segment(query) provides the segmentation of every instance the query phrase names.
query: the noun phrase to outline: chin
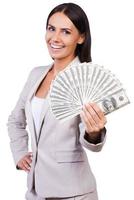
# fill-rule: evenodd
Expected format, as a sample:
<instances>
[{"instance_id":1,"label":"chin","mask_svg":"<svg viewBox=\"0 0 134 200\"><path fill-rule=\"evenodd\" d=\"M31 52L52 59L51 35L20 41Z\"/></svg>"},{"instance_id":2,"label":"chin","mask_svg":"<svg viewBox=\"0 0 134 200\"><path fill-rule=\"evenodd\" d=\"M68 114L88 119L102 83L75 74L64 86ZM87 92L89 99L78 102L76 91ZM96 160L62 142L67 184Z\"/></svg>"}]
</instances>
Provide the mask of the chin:
<instances>
[{"instance_id":1,"label":"chin","mask_svg":"<svg viewBox=\"0 0 134 200\"><path fill-rule=\"evenodd\" d=\"M58 55L60 56L56 55L51 55L51 56L53 60L58 59L60 60L65 58L67 56L62 56Z\"/></svg>"}]
</instances>

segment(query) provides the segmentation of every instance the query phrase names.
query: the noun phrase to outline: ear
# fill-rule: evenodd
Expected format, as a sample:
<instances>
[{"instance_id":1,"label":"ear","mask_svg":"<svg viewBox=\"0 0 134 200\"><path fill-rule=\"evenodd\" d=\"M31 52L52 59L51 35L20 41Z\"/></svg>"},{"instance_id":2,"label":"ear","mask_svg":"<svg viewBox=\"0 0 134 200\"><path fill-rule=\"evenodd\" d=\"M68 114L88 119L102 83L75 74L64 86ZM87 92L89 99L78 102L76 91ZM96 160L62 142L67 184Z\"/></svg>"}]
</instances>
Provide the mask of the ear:
<instances>
[{"instance_id":1,"label":"ear","mask_svg":"<svg viewBox=\"0 0 134 200\"><path fill-rule=\"evenodd\" d=\"M85 39L85 35L83 34L81 34L77 43L80 44L82 44L83 43Z\"/></svg>"}]
</instances>

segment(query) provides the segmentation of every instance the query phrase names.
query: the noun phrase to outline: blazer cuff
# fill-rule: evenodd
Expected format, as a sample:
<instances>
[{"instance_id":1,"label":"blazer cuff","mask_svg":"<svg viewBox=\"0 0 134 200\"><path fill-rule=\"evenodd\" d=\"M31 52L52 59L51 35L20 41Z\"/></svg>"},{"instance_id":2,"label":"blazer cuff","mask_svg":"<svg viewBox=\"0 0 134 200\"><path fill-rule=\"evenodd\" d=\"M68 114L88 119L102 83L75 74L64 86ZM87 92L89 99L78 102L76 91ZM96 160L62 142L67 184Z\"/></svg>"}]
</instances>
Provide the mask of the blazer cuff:
<instances>
[{"instance_id":1,"label":"blazer cuff","mask_svg":"<svg viewBox=\"0 0 134 200\"><path fill-rule=\"evenodd\" d=\"M86 133L85 128L82 122L79 124L80 134L80 142L83 146L89 150L96 152L102 151L101 150L106 140L106 128L102 129L100 135L95 142L91 141L91 139L89 139L89 135L87 138L87 134L89 133Z\"/></svg>"},{"instance_id":2,"label":"blazer cuff","mask_svg":"<svg viewBox=\"0 0 134 200\"><path fill-rule=\"evenodd\" d=\"M99 133L99 134L96 138L92 138L85 130L85 134L84 137L89 143L96 144L103 142L104 139L106 134L106 128L104 127Z\"/></svg>"}]
</instances>

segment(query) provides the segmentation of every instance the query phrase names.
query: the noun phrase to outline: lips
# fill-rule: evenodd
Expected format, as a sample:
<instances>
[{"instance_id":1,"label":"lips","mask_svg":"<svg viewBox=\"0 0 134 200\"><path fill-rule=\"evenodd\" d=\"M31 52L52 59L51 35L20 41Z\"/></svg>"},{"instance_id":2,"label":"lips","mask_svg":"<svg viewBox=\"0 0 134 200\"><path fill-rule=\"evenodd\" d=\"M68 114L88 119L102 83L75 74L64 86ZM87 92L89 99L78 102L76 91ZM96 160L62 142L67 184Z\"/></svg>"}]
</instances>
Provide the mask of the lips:
<instances>
[{"instance_id":1,"label":"lips","mask_svg":"<svg viewBox=\"0 0 134 200\"><path fill-rule=\"evenodd\" d=\"M61 49L65 47L64 45L60 45L50 44L50 47L54 49Z\"/></svg>"}]
</instances>

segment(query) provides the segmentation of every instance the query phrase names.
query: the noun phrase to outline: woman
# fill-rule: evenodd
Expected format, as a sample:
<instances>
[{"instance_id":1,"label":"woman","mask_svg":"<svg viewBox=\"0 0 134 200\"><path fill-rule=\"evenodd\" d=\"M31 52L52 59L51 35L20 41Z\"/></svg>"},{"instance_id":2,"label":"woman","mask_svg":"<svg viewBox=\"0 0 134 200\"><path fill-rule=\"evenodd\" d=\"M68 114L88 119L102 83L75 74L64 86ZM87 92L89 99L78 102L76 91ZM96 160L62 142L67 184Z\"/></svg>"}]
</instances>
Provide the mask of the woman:
<instances>
[{"instance_id":1,"label":"woman","mask_svg":"<svg viewBox=\"0 0 134 200\"><path fill-rule=\"evenodd\" d=\"M90 168L84 147L93 151L100 151L104 143L106 131L104 127L106 119L103 113L95 103L89 103L83 106L83 110L80 115L68 120L61 125L51 112L49 107L48 100L49 90L51 82L60 71L69 65L76 64L82 62L91 62L91 39L88 19L85 13L78 5L71 3L64 3L54 8L50 13L47 20L45 37L49 53L53 60L52 64L48 66L34 68L30 74L18 101L8 120L8 127L11 144L11 148L17 168L28 172L28 178L27 182L28 188L26 195L27 200L59 199L92 200L97 200L97 193L95 179ZM32 152L28 153L28 134L26 130L26 122L28 124L31 136Z\"/></svg>"}]
</instances>

